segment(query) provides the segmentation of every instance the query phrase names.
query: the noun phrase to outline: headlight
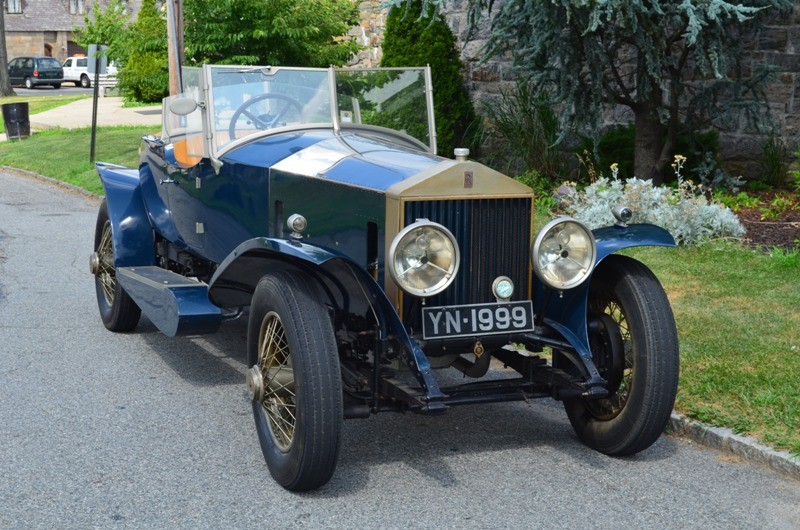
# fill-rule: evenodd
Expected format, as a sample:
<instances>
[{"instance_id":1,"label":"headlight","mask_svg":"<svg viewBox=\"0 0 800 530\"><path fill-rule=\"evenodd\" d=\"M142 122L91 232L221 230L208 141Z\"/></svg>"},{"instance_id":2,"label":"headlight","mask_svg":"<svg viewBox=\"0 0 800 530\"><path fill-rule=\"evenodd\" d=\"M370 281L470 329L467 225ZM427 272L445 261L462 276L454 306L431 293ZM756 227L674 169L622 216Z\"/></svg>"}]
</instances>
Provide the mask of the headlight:
<instances>
[{"instance_id":1,"label":"headlight","mask_svg":"<svg viewBox=\"0 0 800 530\"><path fill-rule=\"evenodd\" d=\"M412 295L426 297L437 294L450 285L456 276L459 267L460 255L457 243L452 233L443 226L425 219L418 219L416 222L406 227L396 236L389 250L388 262L390 275L400 288Z\"/></svg>"},{"instance_id":2,"label":"headlight","mask_svg":"<svg viewBox=\"0 0 800 530\"><path fill-rule=\"evenodd\" d=\"M534 270L541 281L552 288L560 290L573 288L579 285L588 278L594 268L596 252L596 244L592 233L583 223L567 217L560 217L550 222L541 229L534 242L532 252L532 258Z\"/></svg>"}]
</instances>

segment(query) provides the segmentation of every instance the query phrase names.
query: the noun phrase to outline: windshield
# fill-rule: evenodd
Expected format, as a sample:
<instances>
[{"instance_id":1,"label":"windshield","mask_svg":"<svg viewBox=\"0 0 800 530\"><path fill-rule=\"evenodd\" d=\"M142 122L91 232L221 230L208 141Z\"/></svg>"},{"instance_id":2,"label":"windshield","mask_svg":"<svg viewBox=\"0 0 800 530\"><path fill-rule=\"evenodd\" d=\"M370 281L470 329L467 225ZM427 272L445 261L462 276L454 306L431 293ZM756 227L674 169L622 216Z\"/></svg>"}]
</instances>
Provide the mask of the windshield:
<instances>
[{"instance_id":1,"label":"windshield","mask_svg":"<svg viewBox=\"0 0 800 530\"><path fill-rule=\"evenodd\" d=\"M425 70L421 68L409 68L405 69L362 69L336 70L337 97L339 118L343 129L350 125L371 125L384 127L402 132L415 138L426 145L430 145L430 131L427 107Z\"/></svg>"},{"instance_id":2,"label":"windshield","mask_svg":"<svg viewBox=\"0 0 800 530\"><path fill-rule=\"evenodd\" d=\"M321 123L331 124L329 70L225 67L211 67L212 105L216 148L220 148L233 141L258 132L282 127Z\"/></svg>"},{"instance_id":3,"label":"windshield","mask_svg":"<svg viewBox=\"0 0 800 530\"><path fill-rule=\"evenodd\" d=\"M357 69L219 66L206 65L201 68L182 68L184 92L179 96L169 99L164 118L164 132L167 137L197 134L202 126L203 152L217 158L240 143L245 138L265 135L294 128L311 126L328 128L374 130L378 127L398 132L398 140L435 153L435 144L429 71L425 68ZM174 100L187 98L197 102L197 109L190 111L181 103L172 111Z\"/></svg>"}]
</instances>

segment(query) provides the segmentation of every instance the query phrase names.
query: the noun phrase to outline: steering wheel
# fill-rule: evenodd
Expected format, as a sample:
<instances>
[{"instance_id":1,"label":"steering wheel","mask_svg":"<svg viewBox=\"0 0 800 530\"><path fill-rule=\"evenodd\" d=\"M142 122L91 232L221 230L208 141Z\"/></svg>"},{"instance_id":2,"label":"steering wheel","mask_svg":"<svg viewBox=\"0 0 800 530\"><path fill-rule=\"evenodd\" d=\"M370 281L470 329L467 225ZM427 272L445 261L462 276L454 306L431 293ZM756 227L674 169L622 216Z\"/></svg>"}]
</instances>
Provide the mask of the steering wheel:
<instances>
[{"instance_id":1,"label":"steering wheel","mask_svg":"<svg viewBox=\"0 0 800 530\"><path fill-rule=\"evenodd\" d=\"M295 99L286 95L271 93L265 93L254 97L246 101L241 105L237 109L232 116L229 126L229 133L231 141L237 139L236 132L236 124L242 114L253 123L258 130L267 130L275 127L279 125L280 121L292 107L296 109L302 120L303 108L301 103ZM272 99L283 102L283 106L274 114L269 112L265 114L256 114L248 109L261 101Z\"/></svg>"}]
</instances>

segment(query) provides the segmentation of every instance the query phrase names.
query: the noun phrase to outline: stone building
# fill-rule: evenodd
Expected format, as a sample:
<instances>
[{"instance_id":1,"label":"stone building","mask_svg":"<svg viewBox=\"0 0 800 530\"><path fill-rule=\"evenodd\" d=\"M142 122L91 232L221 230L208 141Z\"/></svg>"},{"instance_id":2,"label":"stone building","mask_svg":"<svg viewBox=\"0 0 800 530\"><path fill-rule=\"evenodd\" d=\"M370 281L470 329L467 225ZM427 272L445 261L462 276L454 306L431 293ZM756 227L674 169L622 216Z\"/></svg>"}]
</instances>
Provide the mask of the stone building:
<instances>
[{"instance_id":1,"label":"stone building","mask_svg":"<svg viewBox=\"0 0 800 530\"><path fill-rule=\"evenodd\" d=\"M745 60L745 68L752 70L762 64L776 67L776 79L767 87L771 114L778 133L792 152L800 149L800 5L797 5L793 16L769 21L754 39L749 53ZM472 34L469 40L465 0L452 0L447 2L442 11L457 39L465 66L464 74L467 87L474 101L489 101L503 90L513 86L515 78L509 57L493 59L481 64L482 50L488 36L489 18L483 18L484 25ZM750 129L743 123L735 130L722 132L720 136L720 157L730 173L752 177L757 175L765 137L763 133ZM376 9L376 1L365 1L361 3L362 22L357 31L369 44L369 48L358 57L357 64L370 65L380 60L380 49L387 12ZM609 113L609 124L632 121L623 111Z\"/></svg>"},{"instance_id":2,"label":"stone building","mask_svg":"<svg viewBox=\"0 0 800 530\"><path fill-rule=\"evenodd\" d=\"M107 0L2 0L4 9L5 35L7 51L9 60L21 56L51 56L63 62L68 56L80 53L86 53L84 49L72 40L73 28L84 26L84 16L97 5L105 6ZM128 2L131 13L137 13L141 2L137 0Z\"/></svg>"}]
</instances>

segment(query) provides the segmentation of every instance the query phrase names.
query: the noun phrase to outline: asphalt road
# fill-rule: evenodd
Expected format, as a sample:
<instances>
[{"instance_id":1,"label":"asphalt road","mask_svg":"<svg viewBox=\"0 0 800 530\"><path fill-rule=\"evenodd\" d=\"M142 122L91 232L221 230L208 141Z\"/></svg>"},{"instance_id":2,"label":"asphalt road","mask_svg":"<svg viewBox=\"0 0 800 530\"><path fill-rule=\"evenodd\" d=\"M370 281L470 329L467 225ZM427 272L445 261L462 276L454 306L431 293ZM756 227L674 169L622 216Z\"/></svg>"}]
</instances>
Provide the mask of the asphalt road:
<instances>
[{"instance_id":1,"label":"asphalt road","mask_svg":"<svg viewBox=\"0 0 800 530\"><path fill-rule=\"evenodd\" d=\"M609 458L585 448L576 439L559 404L543 401L462 407L438 417L391 414L346 422L339 467L330 484L315 492L293 495L271 481L258 446L244 384L244 322L227 323L219 334L204 338L166 339L144 318L134 334L113 334L104 330L96 311L93 280L88 271L97 202L42 182L0 172L0 528L351 527L408 528L800 528L800 484L764 468L670 437L662 437L652 448L632 458Z\"/></svg>"},{"instance_id":2,"label":"asphalt road","mask_svg":"<svg viewBox=\"0 0 800 530\"><path fill-rule=\"evenodd\" d=\"M45 86L41 86L33 89L28 89L18 86L14 86L13 88L17 96L25 97L62 96L93 95L93 88L83 88L74 86L74 83L65 81L59 89L55 89L49 85Z\"/></svg>"}]
</instances>

